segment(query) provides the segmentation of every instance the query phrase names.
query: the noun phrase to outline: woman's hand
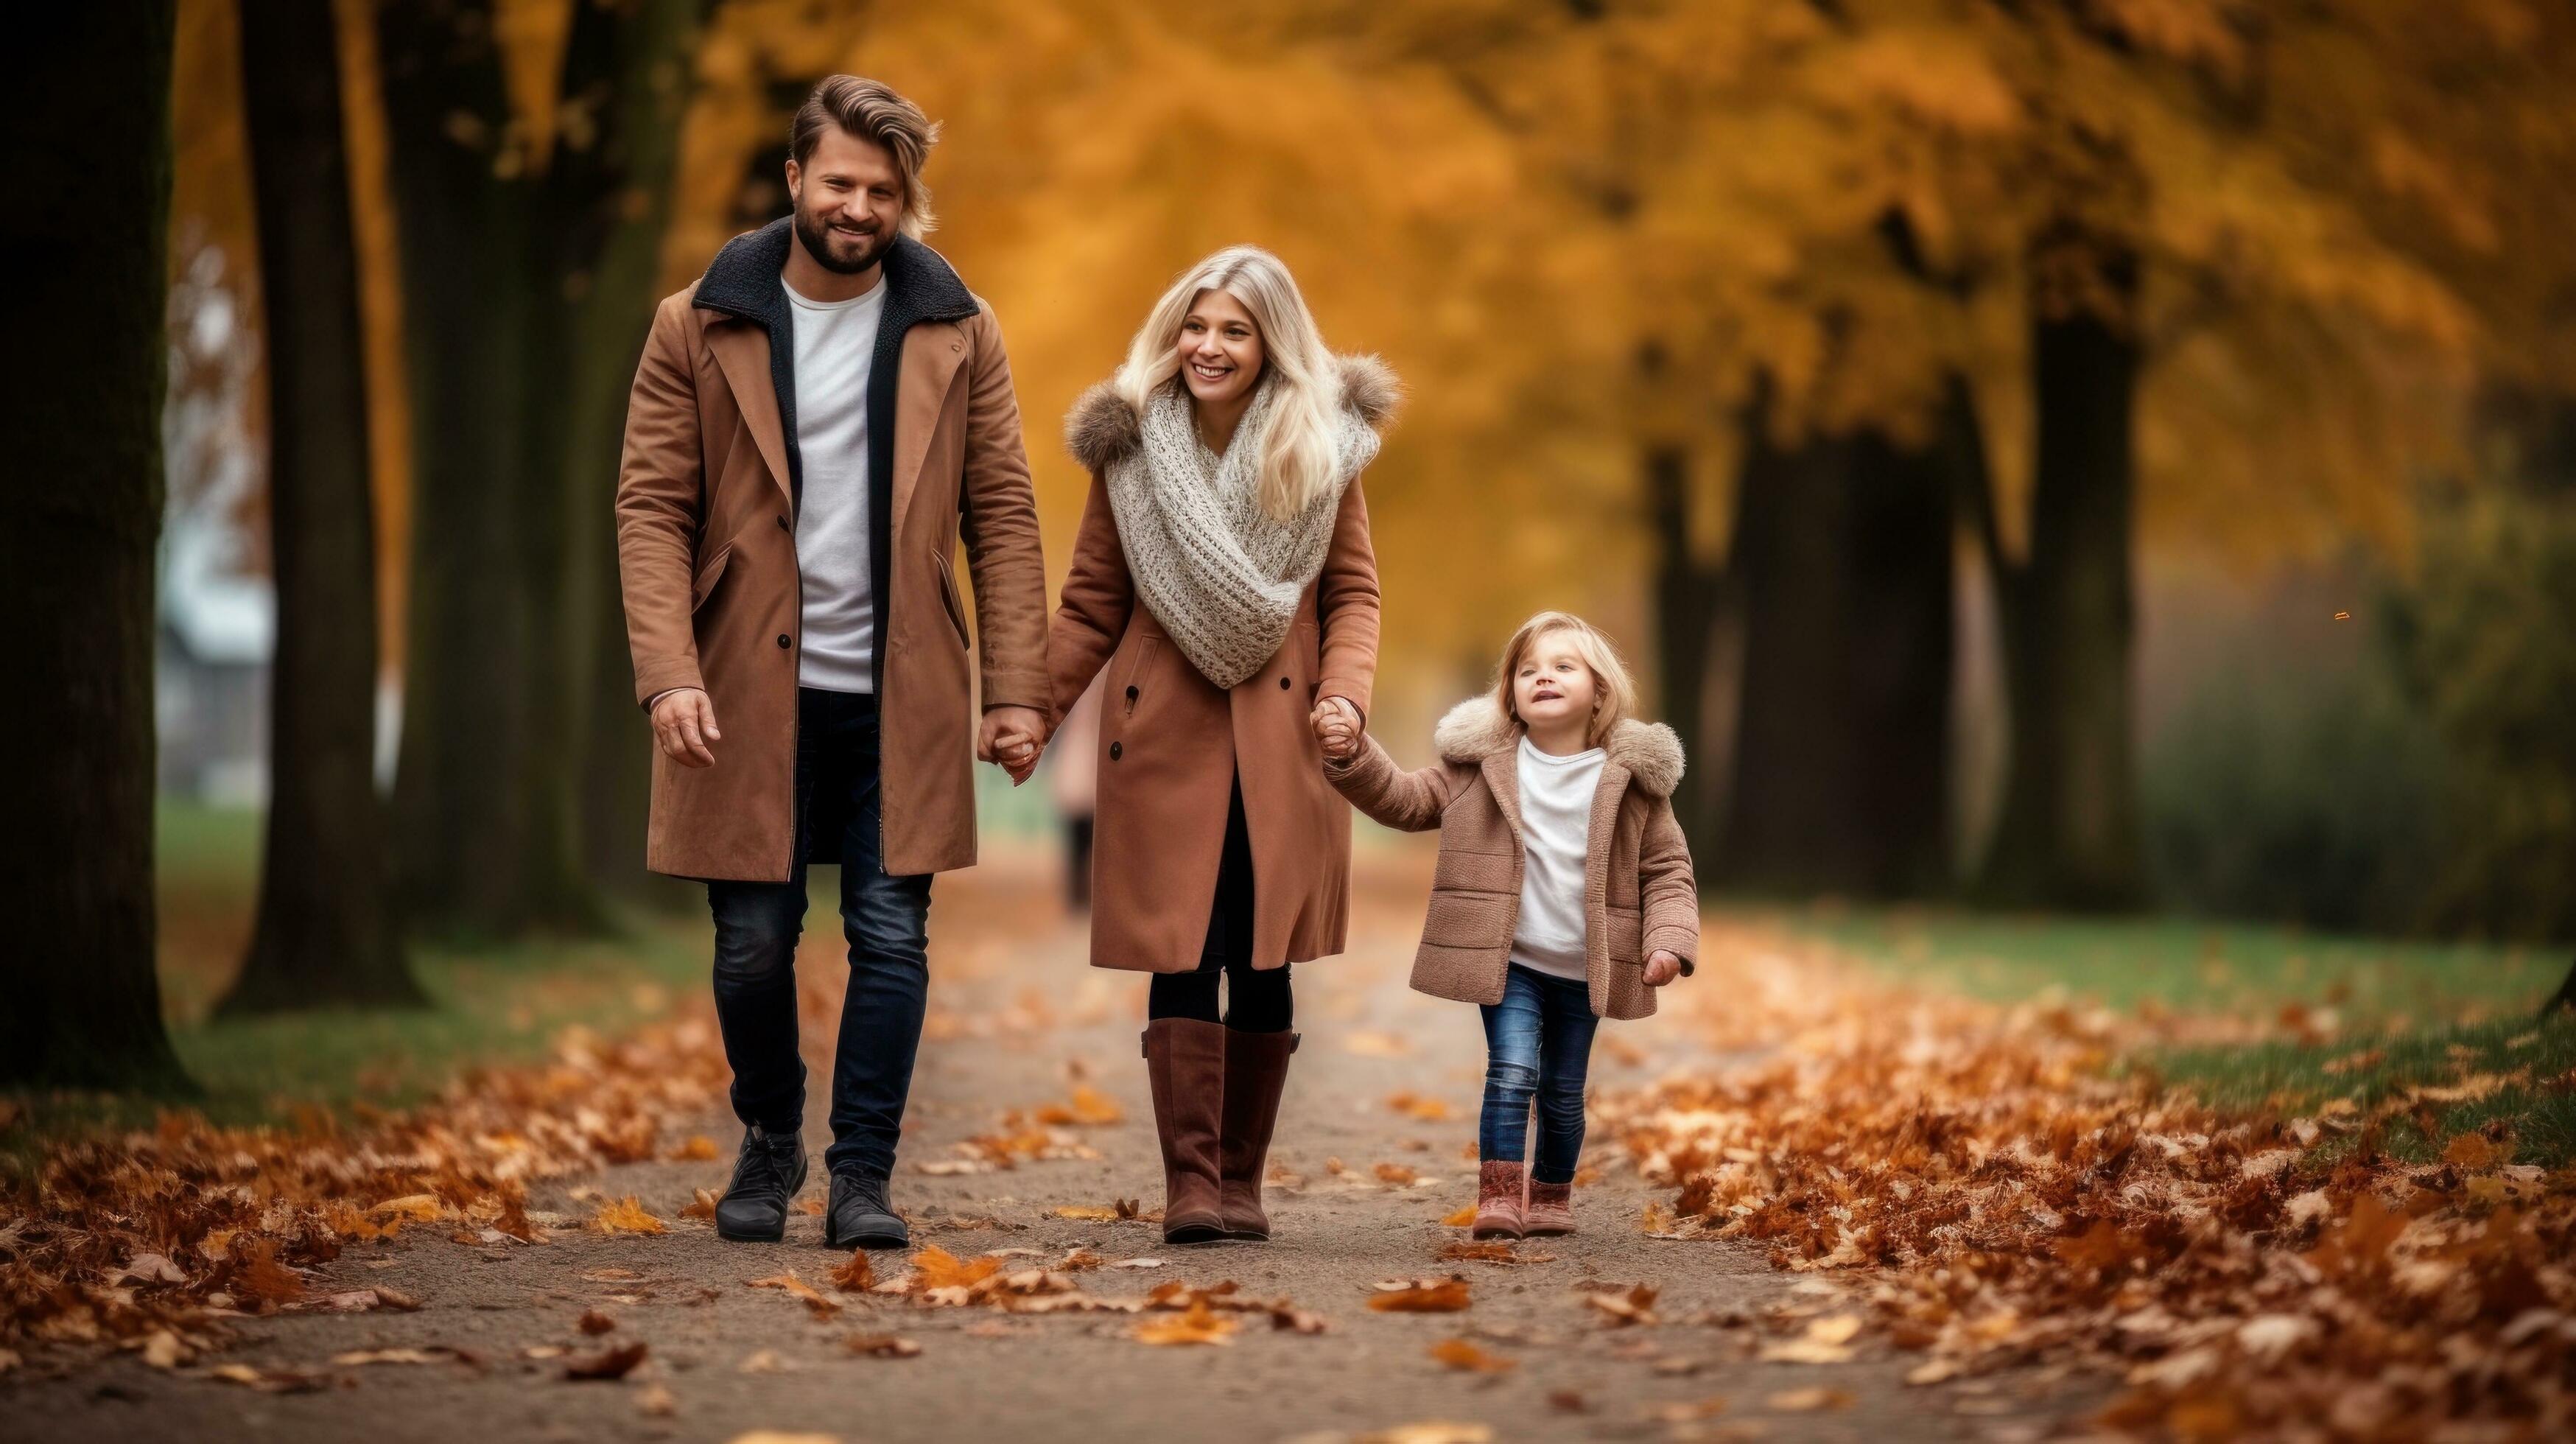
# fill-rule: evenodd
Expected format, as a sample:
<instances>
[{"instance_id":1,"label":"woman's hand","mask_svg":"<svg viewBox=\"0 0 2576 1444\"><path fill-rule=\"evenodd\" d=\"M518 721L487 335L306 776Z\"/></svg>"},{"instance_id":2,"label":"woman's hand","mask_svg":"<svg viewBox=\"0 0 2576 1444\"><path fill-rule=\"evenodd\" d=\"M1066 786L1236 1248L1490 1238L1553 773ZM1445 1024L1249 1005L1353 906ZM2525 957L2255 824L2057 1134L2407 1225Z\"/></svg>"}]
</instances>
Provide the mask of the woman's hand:
<instances>
[{"instance_id":1,"label":"woman's hand","mask_svg":"<svg viewBox=\"0 0 2576 1444\"><path fill-rule=\"evenodd\" d=\"M1668 950L1657 950L1648 957L1643 970L1643 981L1649 987L1661 987L1675 980L1681 973L1680 959Z\"/></svg>"},{"instance_id":2,"label":"woman's hand","mask_svg":"<svg viewBox=\"0 0 2576 1444\"><path fill-rule=\"evenodd\" d=\"M1310 717L1319 745L1327 759L1337 762L1349 761L1360 751L1361 722L1356 709L1344 698L1334 696L1320 699Z\"/></svg>"},{"instance_id":3,"label":"woman's hand","mask_svg":"<svg viewBox=\"0 0 2576 1444\"><path fill-rule=\"evenodd\" d=\"M1000 706L985 713L980 725L976 752L977 758L1001 766L1011 777L1015 787L1025 782L1035 769L1047 739L1047 720L1044 714L1028 707Z\"/></svg>"}]
</instances>

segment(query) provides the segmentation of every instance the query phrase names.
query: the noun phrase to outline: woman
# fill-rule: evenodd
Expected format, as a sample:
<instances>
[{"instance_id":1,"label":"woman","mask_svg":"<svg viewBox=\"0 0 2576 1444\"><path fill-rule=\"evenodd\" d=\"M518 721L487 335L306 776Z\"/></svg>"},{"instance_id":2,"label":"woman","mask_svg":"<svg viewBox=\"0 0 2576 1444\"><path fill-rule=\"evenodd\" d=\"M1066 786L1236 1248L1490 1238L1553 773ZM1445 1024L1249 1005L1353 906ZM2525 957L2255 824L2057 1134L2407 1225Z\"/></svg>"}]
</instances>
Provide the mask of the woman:
<instances>
[{"instance_id":1,"label":"woman","mask_svg":"<svg viewBox=\"0 0 2576 1444\"><path fill-rule=\"evenodd\" d=\"M1068 446L1094 480L1049 643L1053 706L1060 717L1106 667L1098 741L1092 963L1154 973L1143 1044L1166 1173L1165 1239L1175 1243L1268 1238L1261 1177L1290 1056L1296 1047L1288 966L1344 947L1350 844L1349 810L1323 777L1315 721L1361 725L1369 704L1379 627L1379 596L1359 477L1397 400L1394 378L1375 358L1331 355L1284 264L1259 248L1229 247L1190 269L1156 303L1116 376L1084 395L1067 419Z\"/></svg>"}]
</instances>

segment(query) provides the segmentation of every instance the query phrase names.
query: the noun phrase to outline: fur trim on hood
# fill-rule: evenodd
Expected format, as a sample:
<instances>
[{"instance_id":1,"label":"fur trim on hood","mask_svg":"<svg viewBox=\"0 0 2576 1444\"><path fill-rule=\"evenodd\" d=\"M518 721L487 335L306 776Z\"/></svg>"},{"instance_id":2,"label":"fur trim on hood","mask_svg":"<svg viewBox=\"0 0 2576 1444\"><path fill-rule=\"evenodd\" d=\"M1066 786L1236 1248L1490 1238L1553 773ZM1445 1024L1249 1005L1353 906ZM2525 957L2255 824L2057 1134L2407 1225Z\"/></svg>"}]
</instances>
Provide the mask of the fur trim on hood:
<instances>
[{"instance_id":1,"label":"fur trim on hood","mask_svg":"<svg viewBox=\"0 0 2576 1444\"><path fill-rule=\"evenodd\" d=\"M1137 450L1142 444L1142 417L1118 395L1110 382L1102 382L1088 389L1068 412L1064 426L1067 449L1087 470L1098 473ZM1400 405L1402 389L1393 372L1377 356L1357 353L1335 357L1341 390L1340 403L1373 430L1383 431Z\"/></svg>"},{"instance_id":2,"label":"fur trim on hood","mask_svg":"<svg viewBox=\"0 0 2576 1444\"><path fill-rule=\"evenodd\" d=\"M1628 769L1632 782L1654 796L1669 797L1685 772L1685 755L1677 734L1668 725L1627 719L1617 723L1605 745L1608 759ZM1455 705L1437 724L1434 734L1435 748L1445 761L1474 767L1493 754L1517 746L1524 728L1505 714L1490 695L1478 695Z\"/></svg>"}]
</instances>

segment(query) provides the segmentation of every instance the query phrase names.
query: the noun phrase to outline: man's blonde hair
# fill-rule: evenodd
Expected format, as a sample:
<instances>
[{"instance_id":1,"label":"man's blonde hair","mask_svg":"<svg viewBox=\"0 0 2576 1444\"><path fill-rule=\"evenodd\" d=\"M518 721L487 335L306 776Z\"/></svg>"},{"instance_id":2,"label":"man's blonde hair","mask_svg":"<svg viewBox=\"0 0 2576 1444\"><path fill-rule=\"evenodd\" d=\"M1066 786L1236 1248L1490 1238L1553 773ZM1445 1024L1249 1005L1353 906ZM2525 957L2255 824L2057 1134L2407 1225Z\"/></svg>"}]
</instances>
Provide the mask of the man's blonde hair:
<instances>
[{"instance_id":1,"label":"man's blonde hair","mask_svg":"<svg viewBox=\"0 0 2576 1444\"><path fill-rule=\"evenodd\" d=\"M1587 746L1602 746L1618 724L1635 713L1638 703L1633 676L1615 643L1605 633L1579 617L1561 611L1543 611L1524 621L1507 642L1499 664L1495 684L1495 700L1506 717L1526 725L1515 711L1514 679L1522 663L1541 638L1558 631L1570 635L1575 653L1594 674L1596 689L1595 707L1586 734Z\"/></svg>"},{"instance_id":2,"label":"man's blonde hair","mask_svg":"<svg viewBox=\"0 0 2576 1444\"><path fill-rule=\"evenodd\" d=\"M884 148L892 157L903 184L905 200L899 229L916 240L936 227L929 188L922 177L930 149L937 143L940 128L914 103L879 81L838 73L818 83L794 115L790 133L790 157L801 168L807 164L827 127L835 127Z\"/></svg>"}]
</instances>

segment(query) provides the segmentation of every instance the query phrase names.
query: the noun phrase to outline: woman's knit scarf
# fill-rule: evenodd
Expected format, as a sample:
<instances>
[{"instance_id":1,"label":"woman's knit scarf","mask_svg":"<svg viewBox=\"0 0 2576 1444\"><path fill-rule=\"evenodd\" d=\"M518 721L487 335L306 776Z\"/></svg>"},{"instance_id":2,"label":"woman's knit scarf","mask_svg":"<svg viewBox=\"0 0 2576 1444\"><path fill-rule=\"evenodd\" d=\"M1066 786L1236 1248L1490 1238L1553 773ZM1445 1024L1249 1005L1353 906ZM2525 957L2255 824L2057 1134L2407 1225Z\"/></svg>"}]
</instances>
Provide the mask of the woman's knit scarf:
<instances>
[{"instance_id":1,"label":"woman's knit scarf","mask_svg":"<svg viewBox=\"0 0 2576 1444\"><path fill-rule=\"evenodd\" d=\"M1139 596L1186 657L1216 686L1227 690L1257 673L1276 654L1288 634L1305 589L1320 573L1346 486L1375 457L1380 441L1375 430L1345 408L1334 408L1336 467L1330 484L1285 523L1272 518L1259 504L1258 489L1263 440L1273 412L1273 380L1264 378L1220 458L1201 442L1184 384L1177 378L1154 391L1141 419L1141 446L1108 468L1105 479L1122 549Z\"/></svg>"}]
</instances>

